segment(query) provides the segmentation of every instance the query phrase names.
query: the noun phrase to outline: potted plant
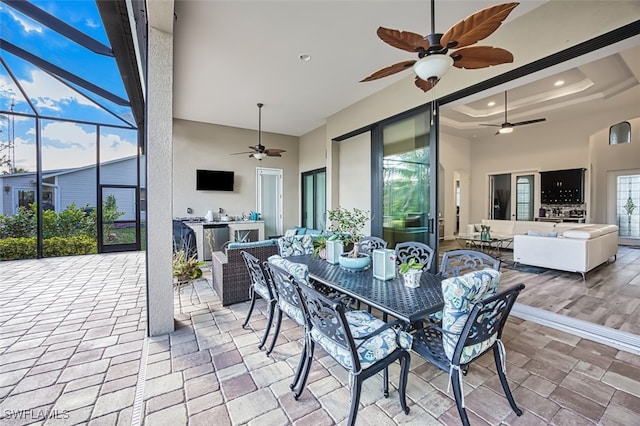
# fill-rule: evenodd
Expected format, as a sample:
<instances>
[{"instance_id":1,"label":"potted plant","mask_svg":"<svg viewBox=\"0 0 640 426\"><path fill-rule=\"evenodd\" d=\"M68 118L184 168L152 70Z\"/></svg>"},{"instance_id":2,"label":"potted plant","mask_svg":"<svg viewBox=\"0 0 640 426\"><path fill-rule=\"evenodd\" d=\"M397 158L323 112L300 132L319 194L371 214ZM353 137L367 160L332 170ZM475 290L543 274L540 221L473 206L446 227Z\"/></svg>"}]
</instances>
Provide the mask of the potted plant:
<instances>
[{"instance_id":1,"label":"potted plant","mask_svg":"<svg viewBox=\"0 0 640 426\"><path fill-rule=\"evenodd\" d=\"M328 239L325 235L321 235L316 238L313 242L314 249L312 254L314 258L318 258L325 259L326 257L326 244Z\"/></svg>"},{"instance_id":2,"label":"potted plant","mask_svg":"<svg viewBox=\"0 0 640 426\"><path fill-rule=\"evenodd\" d=\"M196 256L188 256L186 250L181 249L174 252L172 263L172 271L176 281L175 284L180 285L186 284L195 279L201 278L203 274L201 267L207 263L203 261L198 261Z\"/></svg>"},{"instance_id":3,"label":"potted plant","mask_svg":"<svg viewBox=\"0 0 640 426\"><path fill-rule=\"evenodd\" d=\"M342 207L338 207L328 211L328 219L332 222L331 230L337 234L340 235L345 245L353 243L353 248L349 251L340 257L340 264L346 267L356 269L363 269L370 265L371 260L369 256L359 254L359 240L364 237L362 230L366 222L370 217L370 212L356 208L348 209Z\"/></svg>"},{"instance_id":4,"label":"potted plant","mask_svg":"<svg viewBox=\"0 0 640 426\"><path fill-rule=\"evenodd\" d=\"M407 262L401 263L398 270L404 279L405 286L413 288L419 287L420 281L421 276L424 265L418 261L414 258L410 258Z\"/></svg>"}]
</instances>

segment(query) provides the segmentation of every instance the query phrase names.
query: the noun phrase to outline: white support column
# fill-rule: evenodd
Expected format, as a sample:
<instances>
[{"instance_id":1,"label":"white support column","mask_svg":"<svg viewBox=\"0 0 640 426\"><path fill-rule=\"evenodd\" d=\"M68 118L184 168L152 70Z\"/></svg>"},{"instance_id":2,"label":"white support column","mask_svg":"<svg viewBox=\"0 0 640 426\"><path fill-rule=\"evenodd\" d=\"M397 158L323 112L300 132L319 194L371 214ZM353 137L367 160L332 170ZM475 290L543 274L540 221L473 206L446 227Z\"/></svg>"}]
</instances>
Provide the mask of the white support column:
<instances>
[{"instance_id":1,"label":"white support column","mask_svg":"<svg viewBox=\"0 0 640 426\"><path fill-rule=\"evenodd\" d=\"M152 336L168 333L174 331L174 299L172 283L172 187L172 119L173 61L173 34L161 25L154 25L154 11L149 10L148 49L148 72L146 98L147 104L147 195L148 216L147 231L147 290L148 334ZM153 10L153 5L161 6L162 15L169 13L169 23L173 23L173 1L168 2L148 2L149 8ZM167 22L165 15L163 23Z\"/></svg>"}]
</instances>

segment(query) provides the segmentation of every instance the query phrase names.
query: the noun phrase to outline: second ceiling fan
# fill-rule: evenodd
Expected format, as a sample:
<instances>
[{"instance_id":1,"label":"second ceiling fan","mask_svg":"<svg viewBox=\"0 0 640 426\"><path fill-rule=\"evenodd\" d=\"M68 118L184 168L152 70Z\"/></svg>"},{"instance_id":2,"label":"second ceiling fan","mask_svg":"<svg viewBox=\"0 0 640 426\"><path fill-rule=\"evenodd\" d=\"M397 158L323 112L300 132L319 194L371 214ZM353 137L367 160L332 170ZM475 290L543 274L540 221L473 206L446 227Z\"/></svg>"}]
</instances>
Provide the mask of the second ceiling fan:
<instances>
[{"instance_id":1,"label":"second ceiling fan","mask_svg":"<svg viewBox=\"0 0 640 426\"><path fill-rule=\"evenodd\" d=\"M541 118L512 123L509 122L507 116L507 93L505 90L504 95L504 122L501 124L480 124L484 126L501 127L496 133L496 135L501 134L505 134L513 132L513 128L519 126L537 123L546 121L546 118Z\"/></svg>"},{"instance_id":2,"label":"second ceiling fan","mask_svg":"<svg viewBox=\"0 0 640 426\"><path fill-rule=\"evenodd\" d=\"M247 147L252 150L243 152L233 153L230 155L249 154L249 158L254 158L260 161L267 156L272 157L282 157L281 153L287 152L282 149L270 148L266 148L261 142L262 131L261 128L261 110L264 105L262 102L257 104L259 111L258 140L258 144L254 146Z\"/></svg>"}]
</instances>

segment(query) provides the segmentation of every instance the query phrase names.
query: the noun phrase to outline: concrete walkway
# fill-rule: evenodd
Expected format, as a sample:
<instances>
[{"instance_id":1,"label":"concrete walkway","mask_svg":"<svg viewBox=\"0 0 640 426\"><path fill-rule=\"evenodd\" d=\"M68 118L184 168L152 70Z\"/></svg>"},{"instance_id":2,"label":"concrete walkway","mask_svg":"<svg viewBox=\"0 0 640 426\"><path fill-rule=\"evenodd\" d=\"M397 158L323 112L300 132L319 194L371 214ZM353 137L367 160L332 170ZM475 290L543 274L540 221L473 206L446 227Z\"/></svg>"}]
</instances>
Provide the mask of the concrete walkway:
<instances>
[{"instance_id":1,"label":"concrete walkway","mask_svg":"<svg viewBox=\"0 0 640 426\"><path fill-rule=\"evenodd\" d=\"M167 335L145 339L144 252L2 262L0 267L0 425L47 424L134 425L323 425L344 424L348 415L349 381L346 372L318 348L307 388L297 402L288 388L300 353L302 329L285 319L277 347L269 358L256 347L265 325L264 303L260 303L247 329L241 327L249 304L245 303L223 308L205 279L196 283L193 298L189 287L176 296L176 332ZM556 424L640 424L640 357L515 318L509 321L504 338L507 351L507 372L517 402L525 413L519 419L512 413L499 384L491 356L475 362L465 380L466 403L472 425L522 424L533 425ZM413 355L408 390L410 415L402 414L395 388L399 367L390 370L392 388L389 398L382 397L380 376L366 380L357 423L361 425L430 424L460 425L453 398L447 391L448 376ZM177 299L182 297L182 314Z\"/></svg>"}]
</instances>

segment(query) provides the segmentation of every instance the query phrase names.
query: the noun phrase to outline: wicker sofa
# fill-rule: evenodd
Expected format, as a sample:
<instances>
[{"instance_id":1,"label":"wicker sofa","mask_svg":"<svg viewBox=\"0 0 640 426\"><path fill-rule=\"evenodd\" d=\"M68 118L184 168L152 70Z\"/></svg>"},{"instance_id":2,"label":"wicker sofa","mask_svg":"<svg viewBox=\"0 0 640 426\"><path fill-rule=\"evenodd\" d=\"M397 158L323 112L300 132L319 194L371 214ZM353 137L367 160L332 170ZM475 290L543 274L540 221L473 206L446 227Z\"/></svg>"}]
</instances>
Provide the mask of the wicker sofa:
<instances>
[{"instance_id":1,"label":"wicker sofa","mask_svg":"<svg viewBox=\"0 0 640 426\"><path fill-rule=\"evenodd\" d=\"M242 243L230 243L225 252L219 251L212 253L212 267L213 285L224 306L249 300L250 278L245 264L241 254L243 250L248 252L262 261L266 261L271 256L278 253L277 239L254 242Z\"/></svg>"}]
</instances>

